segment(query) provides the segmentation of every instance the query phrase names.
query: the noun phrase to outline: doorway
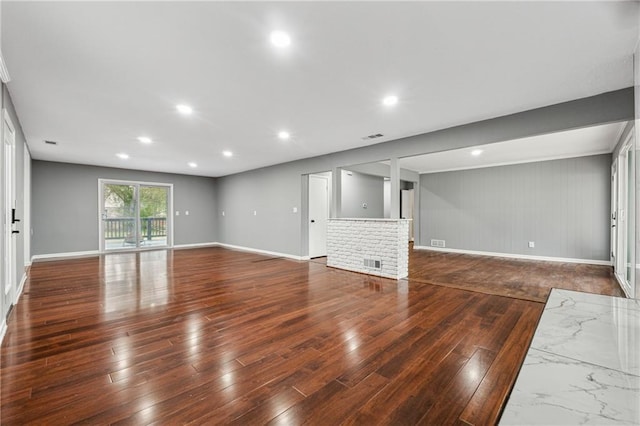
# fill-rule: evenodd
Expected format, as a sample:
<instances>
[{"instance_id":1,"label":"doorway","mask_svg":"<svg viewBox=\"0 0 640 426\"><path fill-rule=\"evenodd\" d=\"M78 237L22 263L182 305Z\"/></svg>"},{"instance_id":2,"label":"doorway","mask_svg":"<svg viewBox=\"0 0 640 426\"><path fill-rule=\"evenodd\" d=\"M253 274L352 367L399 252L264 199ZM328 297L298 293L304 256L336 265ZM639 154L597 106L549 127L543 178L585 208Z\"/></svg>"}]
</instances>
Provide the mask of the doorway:
<instances>
[{"instance_id":1,"label":"doorway","mask_svg":"<svg viewBox=\"0 0 640 426\"><path fill-rule=\"evenodd\" d=\"M16 297L17 278L16 263L16 235L19 231L16 228L16 223L20 221L16 217L15 158L15 128L9 116L8 112L4 109L3 114L2 176L4 183L2 188L3 198L3 237L2 252L3 256L2 269L2 278L3 284L2 299L2 311L5 316L8 313Z\"/></svg>"},{"instance_id":2,"label":"doorway","mask_svg":"<svg viewBox=\"0 0 640 426\"><path fill-rule=\"evenodd\" d=\"M635 256L634 249L634 234L635 230L634 215L635 200L634 193L635 170L634 166L633 131L631 131L612 166L612 201L613 207L612 215L611 254L615 275L626 295L631 298L635 297L634 292L634 260Z\"/></svg>"},{"instance_id":3,"label":"doorway","mask_svg":"<svg viewBox=\"0 0 640 426\"><path fill-rule=\"evenodd\" d=\"M172 185L140 182L104 180L99 181L100 203L100 215L99 220L100 246L102 251L128 250L135 249L168 247L172 245L172 215L168 213L172 211Z\"/></svg>"},{"instance_id":4,"label":"doorway","mask_svg":"<svg viewBox=\"0 0 640 426\"><path fill-rule=\"evenodd\" d=\"M329 171L328 173L309 175L309 199L308 204L309 222L308 226L309 238L309 258L327 256L327 251L326 243L327 239L327 227L329 215L330 203L330 191L329 193L331 175Z\"/></svg>"},{"instance_id":5,"label":"doorway","mask_svg":"<svg viewBox=\"0 0 640 426\"><path fill-rule=\"evenodd\" d=\"M414 205L415 201L414 194L415 194L412 183L407 183L412 187L409 189L401 189L400 204L400 219L410 219L409 226L409 241L412 242L414 241Z\"/></svg>"}]
</instances>

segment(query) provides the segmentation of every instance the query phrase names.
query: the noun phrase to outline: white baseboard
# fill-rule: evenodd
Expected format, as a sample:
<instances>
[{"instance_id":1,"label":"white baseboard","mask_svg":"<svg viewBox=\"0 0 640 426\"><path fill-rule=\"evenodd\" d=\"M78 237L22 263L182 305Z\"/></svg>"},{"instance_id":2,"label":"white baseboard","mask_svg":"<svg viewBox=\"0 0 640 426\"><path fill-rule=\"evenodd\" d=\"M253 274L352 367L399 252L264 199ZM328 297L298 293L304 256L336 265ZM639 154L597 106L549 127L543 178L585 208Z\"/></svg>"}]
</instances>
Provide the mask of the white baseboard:
<instances>
[{"instance_id":1,"label":"white baseboard","mask_svg":"<svg viewBox=\"0 0 640 426\"><path fill-rule=\"evenodd\" d=\"M287 258L295 260L309 260L309 256L298 256L289 254L234 245L216 242L210 242L206 243L199 243L175 245L169 248L178 249L184 249L204 247L216 247L216 246L261 254ZM32 256L32 262L38 260L58 260L72 258L92 257L108 253L102 253L97 250L92 251L59 253L36 255ZM117 253L119 252L114 251L113 253Z\"/></svg>"},{"instance_id":2,"label":"white baseboard","mask_svg":"<svg viewBox=\"0 0 640 426\"><path fill-rule=\"evenodd\" d=\"M99 256L101 253L97 250L91 250L93 251L72 252L60 253L56 253L37 255L32 256L32 262L36 260L56 260L70 258L77 258Z\"/></svg>"},{"instance_id":3,"label":"white baseboard","mask_svg":"<svg viewBox=\"0 0 640 426\"><path fill-rule=\"evenodd\" d=\"M443 252L454 253L477 255L496 257L512 258L517 259L543 261L547 261L565 263L589 264L598 265L611 266L611 262L603 260L581 259L540 256L519 254L503 253L489 252L470 250L447 248L439 248L427 246L414 246L414 249L423 250L427 250Z\"/></svg>"},{"instance_id":4,"label":"white baseboard","mask_svg":"<svg viewBox=\"0 0 640 426\"><path fill-rule=\"evenodd\" d=\"M28 274L24 273L21 280L19 285L17 289L16 296L16 300L14 304L17 305L17 304L24 289L25 284L27 279L27 275Z\"/></svg>"},{"instance_id":5,"label":"white baseboard","mask_svg":"<svg viewBox=\"0 0 640 426\"><path fill-rule=\"evenodd\" d=\"M201 243L185 244L175 245L171 248L176 249L187 249L191 248L208 247L214 247L220 245L216 242L209 242L205 243Z\"/></svg>"},{"instance_id":6,"label":"white baseboard","mask_svg":"<svg viewBox=\"0 0 640 426\"><path fill-rule=\"evenodd\" d=\"M219 246L225 248L233 249L261 254L287 258L295 260L309 260L302 256L297 256L289 254L258 249L247 247L228 244L222 243L215 243Z\"/></svg>"},{"instance_id":7,"label":"white baseboard","mask_svg":"<svg viewBox=\"0 0 640 426\"><path fill-rule=\"evenodd\" d=\"M2 344L4 338L6 333L7 329L6 319L3 319L1 324L0 325L0 344Z\"/></svg>"}]
</instances>

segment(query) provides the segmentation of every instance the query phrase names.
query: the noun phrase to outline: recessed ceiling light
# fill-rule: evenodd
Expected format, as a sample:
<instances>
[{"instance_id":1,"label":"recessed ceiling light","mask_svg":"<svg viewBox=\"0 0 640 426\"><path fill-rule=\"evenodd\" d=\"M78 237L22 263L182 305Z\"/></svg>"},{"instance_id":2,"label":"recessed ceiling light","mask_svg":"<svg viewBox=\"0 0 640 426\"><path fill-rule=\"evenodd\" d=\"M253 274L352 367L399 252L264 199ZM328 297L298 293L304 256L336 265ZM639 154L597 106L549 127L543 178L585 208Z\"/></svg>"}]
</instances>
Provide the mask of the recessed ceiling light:
<instances>
[{"instance_id":1,"label":"recessed ceiling light","mask_svg":"<svg viewBox=\"0 0 640 426\"><path fill-rule=\"evenodd\" d=\"M227 150L223 151L222 154L226 157L232 157L233 155L233 153L231 151Z\"/></svg>"},{"instance_id":2,"label":"recessed ceiling light","mask_svg":"<svg viewBox=\"0 0 640 426\"><path fill-rule=\"evenodd\" d=\"M386 97L382 101L385 106L392 106L398 103L398 97L394 95L391 95Z\"/></svg>"},{"instance_id":3,"label":"recessed ceiling light","mask_svg":"<svg viewBox=\"0 0 640 426\"><path fill-rule=\"evenodd\" d=\"M178 112L184 115L188 115L192 113L193 111L192 107L189 106L184 104L175 105Z\"/></svg>"},{"instance_id":4,"label":"recessed ceiling light","mask_svg":"<svg viewBox=\"0 0 640 426\"><path fill-rule=\"evenodd\" d=\"M270 40L273 45L277 47L282 48L289 46L291 44L291 40L290 35L283 31L273 31L270 35Z\"/></svg>"},{"instance_id":5,"label":"recessed ceiling light","mask_svg":"<svg viewBox=\"0 0 640 426\"><path fill-rule=\"evenodd\" d=\"M192 168L196 168L197 167L197 163L193 162L190 162L189 161L188 166Z\"/></svg>"},{"instance_id":6,"label":"recessed ceiling light","mask_svg":"<svg viewBox=\"0 0 640 426\"><path fill-rule=\"evenodd\" d=\"M290 137L290 133L286 131L281 131L278 133L278 137L283 140L288 140Z\"/></svg>"},{"instance_id":7,"label":"recessed ceiling light","mask_svg":"<svg viewBox=\"0 0 640 426\"><path fill-rule=\"evenodd\" d=\"M483 152L484 151L480 149L476 149L472 151L471 150L471 155L476 156L478 156L482 154Z\"/></svg>"},{"instance_id":8,"label":"recessed ceiling light","mask_svg":"<svg viewBox=\"0 0 640 426\"><path fill-rule=\"evenodd\" d=\"M115 155L121 159L128 159L129 157L129 155L125 153L119 153Z\"/></svg>"},{"instance_id":9,"label":"recessed ceiling light","mask_svg":"<svg viewBox=\"0 0 640 426\"><path fill-rule=\"evenodd\" d=\"M152 139L148 137L144 136L141 136L137 138L138 141L145 144L150 144L152 143Z\"/></svg>"}]
</instances>

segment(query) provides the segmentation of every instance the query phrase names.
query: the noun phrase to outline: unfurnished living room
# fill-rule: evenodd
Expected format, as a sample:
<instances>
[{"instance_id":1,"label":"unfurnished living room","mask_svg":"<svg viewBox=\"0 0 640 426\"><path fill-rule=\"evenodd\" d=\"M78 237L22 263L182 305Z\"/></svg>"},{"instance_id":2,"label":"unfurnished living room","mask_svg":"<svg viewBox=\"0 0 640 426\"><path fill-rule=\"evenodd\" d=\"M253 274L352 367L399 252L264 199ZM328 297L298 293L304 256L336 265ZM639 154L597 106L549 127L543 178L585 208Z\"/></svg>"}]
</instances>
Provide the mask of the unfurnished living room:
<instances>
[{"instance_id":1,"label":"unfurnished living room","mask_svg":"<svg viewBox=\"0 0 640 426\"><path fill-rule=\"evenodd\" d=\"M640 160L640 3L636 1L540 2L501 1L345 2L144 1L0 1L1 166L0 424L269 424L640 425Z\"/></svg>"}]
</instances>

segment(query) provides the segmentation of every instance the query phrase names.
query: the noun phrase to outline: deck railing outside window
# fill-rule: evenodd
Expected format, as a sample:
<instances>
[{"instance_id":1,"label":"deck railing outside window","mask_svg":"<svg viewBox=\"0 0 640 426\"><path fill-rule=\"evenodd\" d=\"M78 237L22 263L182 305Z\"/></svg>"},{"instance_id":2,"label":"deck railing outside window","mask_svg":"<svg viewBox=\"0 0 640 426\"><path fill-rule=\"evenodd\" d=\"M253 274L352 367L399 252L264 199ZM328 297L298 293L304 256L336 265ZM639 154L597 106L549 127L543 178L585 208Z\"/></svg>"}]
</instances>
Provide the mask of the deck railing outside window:
<instances>
[{"instance_id":1,"label":"deck railing outside window","mask_svg":"<svg viewBox=\"0 0 640 426\"><path fill-rule=\"evenodd\" d=\"M126 217L124 218L112 218L104 219L104 233L105 239L122 239L133 238L135 228L136 218ZM147 217L140 219L140 238L150 240L154 237L167 236L166 225L166 217Z\"/></svg>"}]
</instances>

